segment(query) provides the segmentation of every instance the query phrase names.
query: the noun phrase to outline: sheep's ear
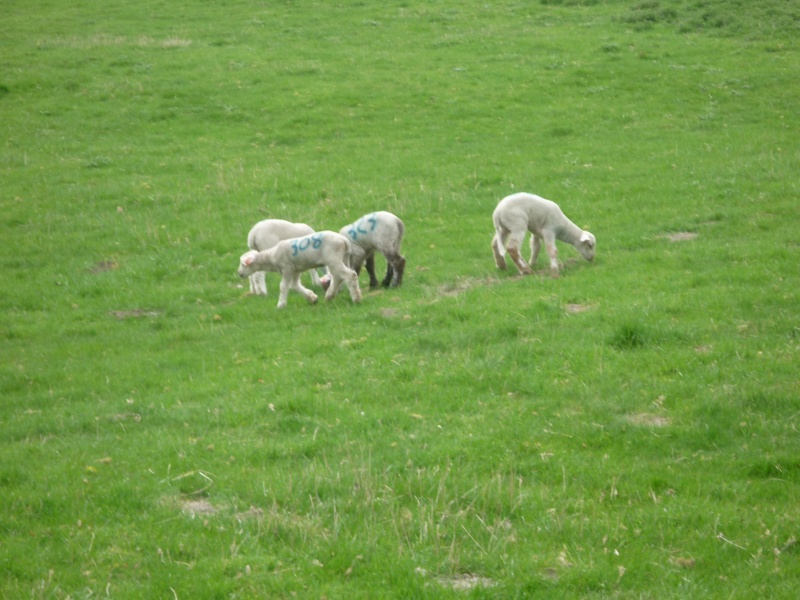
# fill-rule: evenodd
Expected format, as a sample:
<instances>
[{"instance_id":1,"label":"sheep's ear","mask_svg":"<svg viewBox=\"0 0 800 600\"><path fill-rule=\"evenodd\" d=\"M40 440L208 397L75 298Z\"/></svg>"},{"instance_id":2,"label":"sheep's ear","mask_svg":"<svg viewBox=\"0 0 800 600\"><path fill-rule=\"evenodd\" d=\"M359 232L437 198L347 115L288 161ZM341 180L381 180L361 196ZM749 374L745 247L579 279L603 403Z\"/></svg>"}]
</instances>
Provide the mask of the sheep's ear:
<instances>
[{"instance_id":1,"label":"sheep's ear","mask_svg":"<svg viewBox=\"0 0 800 600\"><path fill-rule=\"evenodd\" d=\"M254 260L254 256L251 254L247 254L243 256L241 260L242 264L246 266L250 266Z\"/></svg>"},{"instance_id":2,"label":"sheep's ear","mask_svg":"<svg viewBox=\"0 0 800 600\"><path fill-rule=\"evenodd\" d=\"M585 231L583 231L580 240L582 242L586 242L591 240L589 233Z\"/></svg>"},{"instance_id":3,"label":"sheep's ear","mask_svg":"<svg viewBox=\"0 0 800 600\"><path fill-rule=\"evenodd\" d=\"M589 232L583 231L580 240L581 243L589 247L593 247L595 243L593 237Z\"/></svg>"}]
</instances>

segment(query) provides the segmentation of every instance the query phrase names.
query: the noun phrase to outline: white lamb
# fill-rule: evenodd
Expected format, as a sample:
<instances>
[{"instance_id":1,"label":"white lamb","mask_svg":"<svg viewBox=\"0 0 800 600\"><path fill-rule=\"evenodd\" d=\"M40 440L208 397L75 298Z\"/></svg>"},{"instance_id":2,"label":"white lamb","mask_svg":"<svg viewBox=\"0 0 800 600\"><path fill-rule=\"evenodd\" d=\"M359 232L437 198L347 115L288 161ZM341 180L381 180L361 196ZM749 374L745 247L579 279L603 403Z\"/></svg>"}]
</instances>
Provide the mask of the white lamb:
<instances>
[{"instance_id":1,"label":"white lamb","mask_svg":"<svg viewBox=\"0 0 800 600\"><path fill-rule=\"evenodd\" d=\"M261 251L270 248L282 240L304 236L314 233L314 229L303 223L294 223L279 219L268 219L257 222L248 233L247 242L249 250ZM267 295L266 279L264 271L259 271L252 274L249 279L250 285L250 292L257 295ZM312 269L311 273L312 285L321 286L321 282L316 270Z\"/></svg>"},{"instance_id":2,"label":"white lamb","mask_svg":"<svg viewBox=\"0 0 800 600\"><path fill-rule=\"evenodd\" d=\"M556 239L573 245L585 259L592 261L595 254L596 239L594 235L587 231L583 231L567 218L556 203L528 193L517 193L501 199L493 213L493 220L496 233L492 241L492 247L497 267L501 269L506 269L505 251L508 252L521 274L531 274L532 270L522 257L520 251L526 232L530 231L532 235L530 242L531 254L531 265L535 265L543 239L550 259L551 274L557 277L559 273L559 264L557 258Z\"/></svg>"},{"instance_id":3,"label":"white lamb","mask_svg":"<svg viewBox=\"0 0 800 600\"><path fill-rule=\"evenodd\" d=\"M316 303L317 295L300 284L300 274L304 271L321 267L326 267L332 279L324 300L329 301L337 294L342 283L346 283L354 303L361 302L361 293L358 284L358 276L349 266L351 246L348 239L333 231L322 231L307 236L280 241L272 247L261 251L250 250L241 257L238 272L242 278L247 277L258 271L280 272L281 276L279 301L277 305L279 309L285 307L289 290L293 289L303 294L310 303Z\"/></svg>"},{"instance_id":4,"label":"white lamb","mask_svg":"<svg viewBox=\"0 0 800 600\"><path fill-rule=\"evenodd\" d=\"M378 288L379 282L375 273L374 255L376 251L382 253L387 261L387 269L385 277L381 284L385 287L396 287L401 285L406 261L400 252L404 230L404 224L399 218L390 212L380 211L365 215L353 223L342 228L339 233L348 238L352 245L351 258L351 266L358 275L364 262L370 278L370 288Z\"/></svg>"}]
</instances>

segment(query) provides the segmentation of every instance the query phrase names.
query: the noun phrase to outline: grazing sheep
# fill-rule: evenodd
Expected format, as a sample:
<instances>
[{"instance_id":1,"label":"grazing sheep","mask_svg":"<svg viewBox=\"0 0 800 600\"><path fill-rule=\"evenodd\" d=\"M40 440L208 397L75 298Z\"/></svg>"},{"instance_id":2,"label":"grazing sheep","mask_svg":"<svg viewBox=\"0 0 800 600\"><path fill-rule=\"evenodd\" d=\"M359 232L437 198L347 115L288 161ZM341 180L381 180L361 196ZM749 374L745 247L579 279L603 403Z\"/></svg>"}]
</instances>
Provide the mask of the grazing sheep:
<instances>
[{"instance_id":1,"label":"grazing sheep","mask_svg":"<svg viewBox=\"0 0 800 600\"><path fill-rule=\"evenodd\" d=\"M404 224L398 217L391 213L384 211L378 211L364 216L353 223L342 228L340 234L349 238L352 247L351 256L351 266L358 275L362 266L366 261L366 269L370 278L370 288L378 288L379 282L375 274L374 255L376 250L382 253L387 261L387 273L382 283L383 287L396 287L401 285L406 261L400 253L400 249L404 232Z\"/></svg>"},{"instance_id":2,"label":"grazing sheep","mask_svg":"<svg viewBox=\"0 0 800 600\"><path fill-rule=\"evenodd\" d=\"M248 234L247 243L250 250L260 251L270 248L282 240L304 236L314 233L314 229L303 223L294 223L279 219L269 219L258 222L253 226ZM252 274L249 279L250 285L250 292L257 295L267 295L265 274L262 270ZM312 285L321 286L321 282L316 270L312 269L311 273Z\"/></svg>"},{"instance_id":3,"label":"grazing sheep","mask_svg":"<svg viewBox=\"0 0 800 600\"><path fill-rule=\"evenodd\" d=\"M303 294L310 303L316 303L317 295L300 284L300 275L303 271L325 266L333 279L326 293L325 300L329 301L337 294L342 283L346 283L354 303L361 302L361 294L358 284L358 276L349 266L351 244L346 238L332 231L322 231L307 236L280 241L272 247L261 251L250 250L241 257L238 272L241 278L247 277L258 271L280 272L281 276L279 301L277 307L282 308L286 306L289 289L293 289Z\"/></svg>"},{"instance_id":4,"label":"grazing sheep","mask_svg":"<svg viewBox=\"0 0 800 600\"><path fill-rule=\"evenodd\" d=\"M557 277L559 272L559 266L557 258L556 239L573 245L585 259L592 261L595 254L596 239L594 235L587 231L583 231L568 219L556 203L528 193L517 193L501 199L494 211L493 218L496 233L492 241L492 247L497 267L501 269L506 269L505 251L507 250L521 274L532 274L532 269L522 258L520 249L527 231L533 233L530 241L531 255L531 265L535 265L543 239L550 259L551 274Z\"/></svg>"}]
</instances>

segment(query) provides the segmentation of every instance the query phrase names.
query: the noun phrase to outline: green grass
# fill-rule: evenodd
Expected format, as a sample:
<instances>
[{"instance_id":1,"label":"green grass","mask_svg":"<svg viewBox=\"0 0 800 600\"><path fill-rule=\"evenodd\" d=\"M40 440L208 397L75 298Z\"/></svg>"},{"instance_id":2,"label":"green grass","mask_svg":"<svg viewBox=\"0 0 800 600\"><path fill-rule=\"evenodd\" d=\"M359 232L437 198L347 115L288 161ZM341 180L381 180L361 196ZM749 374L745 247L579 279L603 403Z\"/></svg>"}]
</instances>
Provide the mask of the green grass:
<instances>
[{"instance_id":1,"label":"green grass","mask_svg":"<svg viewBox=\"0 0 800 600\"><path fill-rule=\"evenodd\" d=\"M63 2L10 0L0 27L0 261L4 281L0 293L0 596L11 598L517 597L795 598L800 584L800 440L798 219L800 10L785 1L507 1L477 5L449 0L389 2ZM292 293L286 310L276 311L277 277L268 275L269 298L250 297L235 272L251 224L275 216L335 230L368 211L386 209L404 218L408 267L402 289L366 293L359 307L346 294L314 307ZM490 248L492 211L499 198L524 189L552 199L599 240L594 265L562 246L563 276L551 280L544 259L532 278L495 270Z\"/></svg>"}]
</instances>

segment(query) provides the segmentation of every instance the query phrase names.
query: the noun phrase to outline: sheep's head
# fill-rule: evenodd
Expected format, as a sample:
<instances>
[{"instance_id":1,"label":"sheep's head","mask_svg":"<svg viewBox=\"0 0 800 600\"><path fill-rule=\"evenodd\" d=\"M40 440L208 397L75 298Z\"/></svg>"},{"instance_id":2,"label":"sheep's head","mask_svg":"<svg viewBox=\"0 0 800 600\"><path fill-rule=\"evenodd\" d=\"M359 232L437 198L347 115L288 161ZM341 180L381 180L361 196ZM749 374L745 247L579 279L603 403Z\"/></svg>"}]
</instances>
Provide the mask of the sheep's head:
<instances>
[{"instance_id":1,"label":"sheep's head","mask_svg":"<svg viewBox=\"0 0 800 600\"><path fill-rule=\"evenodd\" d=\"M588 261L592 261L595 255L596 240L594 235L587 231L583 231L577 248L583 257Z\"/></svg>"},{"instance_id":2,"label":"sheep's head","mask_svg":"<svg viewBox=\"0 0 800 600\"><path fill-rule=\"evenodd\" d=\"M242 255L240 259L240 263L238 271L240 277L244 278L253 274L257 270L252 266L258 254L258 251L251 250Z\"/></svg>"}]
</instances>

